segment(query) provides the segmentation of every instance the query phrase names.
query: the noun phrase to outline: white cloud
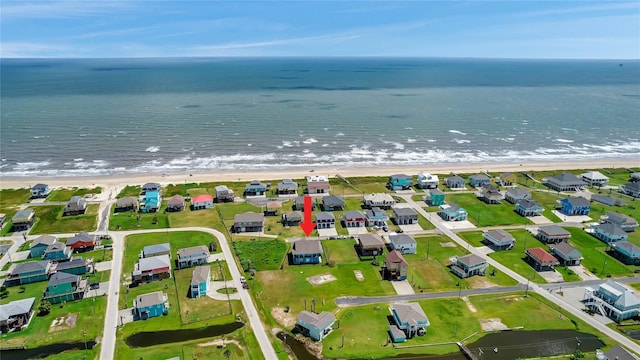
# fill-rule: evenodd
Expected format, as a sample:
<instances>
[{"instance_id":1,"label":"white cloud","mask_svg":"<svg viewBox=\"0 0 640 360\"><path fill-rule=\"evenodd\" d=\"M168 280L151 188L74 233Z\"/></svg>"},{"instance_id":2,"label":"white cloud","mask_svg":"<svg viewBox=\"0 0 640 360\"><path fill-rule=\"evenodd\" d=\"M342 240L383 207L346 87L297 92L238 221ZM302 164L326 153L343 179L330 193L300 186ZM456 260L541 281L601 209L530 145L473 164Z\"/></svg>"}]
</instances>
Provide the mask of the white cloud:
<instances>
[{"instance_id":1,"label":"white cloud","mask_svg":"<svg viewBox=\"0 0 640 360\"><path fill-rule=\"evenodd\" d=\"M55 45L39 43L21 42L13 42L5 43L3 42L0 47L0 58L34 58L72 56L70 52L73 48L63 45Z\"/></svg>"},{"instance_id":2,"label":"white cloud","mask_svg":"<svg viewBox=\"0 0 640 360\"><path fill-rule=\"evenodd\" d=\"M0 3L1 16L3 21L14 19L35 18L69 18L93 16L109 13L130 7L131 3L127 3L113 0L115 1L60 1L38 2L14 2L4 1Z\"/></svg>"}]
</instances>

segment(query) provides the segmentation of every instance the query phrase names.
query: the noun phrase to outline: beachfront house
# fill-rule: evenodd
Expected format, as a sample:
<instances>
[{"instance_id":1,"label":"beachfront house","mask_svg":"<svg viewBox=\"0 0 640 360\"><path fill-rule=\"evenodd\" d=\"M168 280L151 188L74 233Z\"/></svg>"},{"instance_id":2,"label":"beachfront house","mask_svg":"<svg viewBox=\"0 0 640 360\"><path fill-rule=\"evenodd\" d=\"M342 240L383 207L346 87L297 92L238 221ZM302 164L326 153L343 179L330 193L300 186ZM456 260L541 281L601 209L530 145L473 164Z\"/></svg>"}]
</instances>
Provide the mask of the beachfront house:
<instances>
[{"instance_id":1,"label":"beachfront house","mask_svg":"<svg viewBox=\"0 0 640 360\"><path fill-rule=\"evenodd\" d=\"M36 219L35 215L35 211L32 209L24 209L17 212L12 218L12 230L15 232L22 231L26 231L30 229L33 225Z\"/></svg>"},{"instance_id":2,"label":"beachfront house","mask_svg":"<svg viewBox=\"0 0 640 360\"><path fill-rule=\"evenodd\" d=\"M390 195L386 193L375 193L371 194L364 195L363 200L363 208L370 208L377 207L383 209L389 209L396 204L396 200Z\"/></svg>"},{"instance_id":3,"label":"beachfront house","mask_svg":"<svg viewBox=\"0 0 640 360\"><path fill-rule=\"evenodd\" d=\"M288 179L283 179L278 185L277 193L280 195L297 194L299 184L291 179L286 178Z\"/></svg>"},{"instance_id":4,"label":"beachfront house","mask_svg":"<svg viewBox=\"0 0 640 360\"><path fill-rule=\"evenodd\" d=\"M303 213L300 211L291 211L284 213L282 216L282 222L284 226L294 226L299 225L301 221L302 223L303 217Z\"/></svg>"},{"instance_id":5,"label":"beachfront house","mask_svg":"<svg viewBox=\"0 0 640 360\"><path fill-rule=\"evenodd\" d=\"M525 250L526 259L529 263L536 271L540 271L553 270L553 266L556 266L560 264L557 258L541 248L530 248Z\"/></svg>"},{"instance_id":6,"label":"beachfront house","mask_svg":"<svg viewBox=\"0 0 640 360\"><path fill-rule=\"evenodd\" d=\"M332 313L324 311L318 314L305 310L300 312L296 319L296 324L295 326L296 330L304 336L308 337L316 341L320 341L330 333L332 329L331 327L335 322L335 317Z\"/></svg>"},{"instance_id":7,"label":"beachfront house","mask_svg":"<svg viewBox=\"0 0 640 360\"><path fill-rule=\"evenodd\" d=\"M483 184L489 184L490 182L490 177L484 174L476 174L474 175L469 176L469 185L473 187L478 187L482 185Z\"/></svg>"},{"instance_id":8,"label":"beachfront house","mask_svg":"<svg viewBox=\"0 0 640 360\"><path fill-rule=\"evenodd\" d=\"M504 230L500 229L490 230L483 233L483 242L496 251L504 250L508 250L512 249L516 241L512 234Z\"/></svg>"},{"instance_id":9,"label":"beachfront house","mask_svg":"<svg viewBox=\"0 0 640 360\"><path fill-rule=\"evenodd\" d=\"M157 256L166 255L171 257L170 243L163 243L161 244L156 244L145 246L142 251L139 257L142 258L147 258Z\"/></svg>"},{"instance_id":10,"label":"beachfront house","mask_svg":"<svg viewBox=\"0 0 640 360\"><path fill-rule=\"evenodd\" d=\"M57 263L56 270L58 272L64 272L77 275L82 275L90 271L91 265L91 261L88 259L84 259L80 257L72 257L69 261L61 262Z\"/></svg>"},{"instance_id":11,"label":"beachfront house","mask_svg":"<svg viewBox=\"0 0 640 360\"><path fill-rule=\"evenodd\" d=\"M632 182L634 183L623 184L625 185L620 185L618 188L621 193L625 194L634 198L636 198L640 197L640 182Z\"/></svg>"},{"instance_id":12,"label":"beachfront house","mask_svg":"<svg viewBox=\"0 0 640 360\"><path fill-rule=\"evenodd\" d=\"M638 221L632 217L628 215L612 211L608 211L604 217L603 215L600 219L601 222L606 223L611 223L617 225L625 231L628 232L633 232L638 225Z\"/></svg>"},{"instance_id":13,"label":"beachfront house","mask_svg":"<svg viewBox=\"0 0 640 360\"><path fill-rule=\"evenodd\" d=\"M629 182L640 182L640 172L634 172L629 175Z\"/></svg>"},{"instance_id":14,"label":"beachfront house","mask_svg":"<svg viewBox=\"0 0 640 360\"><path fill-rule=\"evenodd\" d=\"M47 184L39 183L35 185L30 189L32 199L33 198L46 198L51 192L52 191Z\"/></svg>"},{"instance_id":15,"label":"beachfront house","mask_svg":"<svg viewBox=\"0 0 640 360\"><path fill-rule=\"evenodd\" d=\"M193 196L191 199L192 204L191 209L193 210L197 210L212 209L214 201L213 196L208 194L203 194L205 195L201 195Z\"/></svg>"},{"instance_id":16,"label":"beachfront house","mask_svg":"<svg viewBox=\"0 0 640 360\"><path fill-rule=\"evenodd\" d=\"M505 198L502 194L498 189L498 188L491 184L487 183L481 183L480 187L480 191L479 198L483 201L488 204L499 204Z\"/></svg>"},{"instance_id":17,"label":"beachfront house","mask_svg":"<svg viewBox=\"0 0 640 360\"><path fill-rule=\"evenodd\" d=\"M431 189L425 191L426 195L425 195L423 200L429 205L432 206L439 206L445 204L445 193L442 191L438 189Z\"/></svg>"},{"instance_id":18,"label":"beachfront house","mask_svg":"<svg viewBox=\"0 0 640 360\"><path fill-rule=\"evenodd\" d=\"M299 196L294 199L293 210L296 210L304 212L304 196ZM311 210L313 211L316 207L316 203L315 203L312 198L311 205Z\"/></svg>"},{"instance_id":19,"label":"beachfront house","mask_svg":"<svg viewBox=\"0 0 640 360\"><path fill-rule=\"evenodd\" d=\"M395 174L390 176L386 186L391 190L405 190L410 189L413 185L413 181L412 176L404 174Z\"/></svg>"},{"instance_id":20,"label":"beachfront house","mask_svg":"<svg viewBox=\"0 0 640 360\"><path fill-rule=\"evenodd\" d=\"M142 195L140 196L139 203L139 210L143 213L153 213L158 211L160 207L161 203L161 199L159 191L147 191Z\"/></svg>"},{"instance_id":21,"label":"beachfront house","mask_svg":"<svg viewBox=\"0 0 640 360\"><path fill-rule=\"evenodd\" d=\"M307 194L322 194L329 193L330 185L328 176L320 175L307 176Z\"/></svg>"},{"instance_id":22,"label":"beachfront house","mask_svg":"<svg viewBox=\"0 0 640 360\"><path fill-rule=\"evenodd\" d=\"M443 220L448 221L463 221L467 219L467 214L466 210L455 203L452 202L448 204L440 205L440 210L438 214Z\"/></svg>"},{"instance_id":23,"label":"beachfront house","mask_svg":"<svg viewBox=\"0 0 640 360\"><path fill-rule=\"evenodd\" d=\"M63 212L63 216L71 216L80 215L84 214L87 208L87 203L85 199L79 196L73 196L65 205Z\"/></svg>"},{"instance_id":24,"label":"beachfront house","mask_svg":"<svg viewBox=\"0 0 640 360\"><path fill-rule=\"evenodd\" d=\"M138 283L147 282L169 278L171 277L171 263L168 255L161 255L141 259L134 265L134 269L132 273L132 283Z\"/></svg>"},{"instance_id":25,"label":"beachfront house","mask_svg":"<svg viewBox=\"0 0 640 360\"><path fill-rule=\"evenodd\" d=\"M586 198L582 197L569 197L560 200L561 208L560 210L563 214L572 216L575 215L588 215L590 211L590 203Z\"/></svg>"},{"instance_id":26,"label":"beachfront house","mask_svg":"<svg viewBox=\"0 0 640 360\"><path fill-rule=\"evenodd\" d=\"M203 245L179 249L177 253L178 258L177 260L178 268L181 269L185 268L199 265L203 265L207 263L210 255L209 249Z\"/></svg>"},{"instance_id":27,"label":"beachfront house","mask_svg":"<svg viewBox=\"0 0 640 360\"><path fill-rule=\"evenodd\" d=\"M609 206L616 206L621 207L626 206L627 202L625 200L606 194L592 194L591 196L591 200Z\"/></svg>"},{"instance_id":28,"label":"beachfront house","mask_svg":"<svg viewBox=\"0 0 640 360\"><path fill-rule=\"evenodd\" d=\"M50 235L41 235L32 241L29 252L30 250L29 258L41 258L44 254L44 253L48 246L52 245L58 241L57 237Z\"/></svg>"},{"instance_id":29,"label":"beachfront house","mask_svg":"<svg viewBox=\"0 0 640 360\"><path fill-rule=\"evenodd\" d=\"M220 203L223 202L233 202L235 197L233 190L229 189L227 186L223 185L219 185L215 187L216 195L216 202Z\"/></svg>"},{"instance_id":30,"label":"beachfront house","mask_svg":"<svg viewBox=\"0 0 640 360\"><path fill-rule=\"evenodd\" d=\"M419 303L396 303L391 306L390 310L393 317L394 323L391 327L390 332L392 336L392 339L395 343L397 338L394 333L400 332L404 333L404 339L410 339L416 336L424 336L430 323Z\"/></svg>"},{"instance_id":31,"label":"beachfront house","mask_svg":"<svg viewBox=\"0 0 640 360\"><path fill-rule=\"evenodd\" d=\"M509 202L513 204L517 203L517 201L525 199L531 199L531 193L527 190L520 188L515 187L517 188L512 188L507 190L505 193L505 199Z\"/></svg>"},{"instance_id":32,"label":"beachfront house","mask_svg":"<svg viewBox=\"0 0 640 360\"><path fill-rule=\"evenodd\" d=\"M138 209L138 198L131 196L127 196L129 197L124 197L116 200L116 203L114 211L115 212L137 211Z\"/></svg>"},{"instance_id":33,"label":"beachfront house","mask_svg":"<svg viewBox=\"0 0 640 360\"><path fill-rule=\"evenodd\" d=\"M462 177L455 175L444 178L445 184L449 189L464 189L465 187L465 181Z\"/></svg>"},{"instance_id":34,"label":"beachfront house","mask_svg":"<svg viewBox=\"0 0 640 360\"><path fill-rule=\"evenodd\" d=\"M396 250L403 254L415 254L417 251L417 243L415 239L411 236L405 233L401 233L399 234L393 234L389 235L389 246L391 250Z\"/></svg>"},{"instance_id":35,"label":"beachfront house","mask_svg":"<svg viewBox=\"0 0 640 360\"><path fill-rule=\"evenodd\" d=\"M546 225L538 227L537 232L535 237L544 243L549 244L555 244L563 241L567 241L572 236L568 231L557 225Z\"/></svg>"},{"instance_id":36,"label":"beachfront house","mask_svg":"<svg viewBox=\"0 0 640 360\"><path fill-rule=\"evenodd\" d=\"M186 203L185 198L181 195L177 194L169 198L167 205L167 212L180 212L184 210L186 205Z\"/></svg>"},{"instance_id":37,"label":"beachfront house","mask_svg":"<svg viewBox=\"0 0 640 360\"><path fill-rule=\"evenodd\" d=\"M562 242L550 246L551 253L560 261L561 265L567 266L580 265L581 261L583 258L582 253L572 246L567 242Z\"/></svg>"},{"instance_id":38,"label":"beachfront house","mask_svg":"<svg viewBox=\"0 0 640 360\"><path fill-rule=\"evenodd\" d=\"M75 235L68 238L66 242L66 246L71 247L74 252L85 252L94 250L96 244L97 236L94 234L89 234L85 232L81 232Z\"/></svg>"},{"instance_id":39,"label":"beachfront house","mask_svg":"<svg viewBox=\"0 0 640 360\"><path fill-rule=\"evenodd\" d=\"M275 200L271 200L266 202L264 212L263 210L263 214L266 216L279 216L279 212L281 211L282 207L282 202Z\"/></svg>"},{"instance_id":40,"label":"beachfront house","mask_svg":"<svg viewBox=\"0 0 640 360\"><path fill-rule=\"evenodd\" d=\"M417 187L421 189L436 189L439 183L439 177L436 175L432 175L428 173L420 172L418 173L417 182Z\"/></svg>"},{"instance_id":41,"label":"beachfront house","mask_svg":"<svg viewBox=\"0 0 640 360\"><path fill-rule=\"evenodd\" d=\"M33 316L34 312L35 297L25 298L27 299L15 300L4 304L0 304L0 333L5 334L14 331L19 331L28 327L29 323Z\"/></svg>"},{"instance_id":42,"label":"beachfront house","mask_svg":"<svg viewBox=\"0 0 640 360\"><path fill-rule=\"evenodd\" d=\"M270 187L270 183L264 183L258 180L254 180L247 184L246 183L245 190L245 196L261 196L265 195L265 194Z\"/></svg>"},{"instance_id":43,"label":"beachfront house","mask_svg":"<svg viewBox=\"0 0 640 360\"><path fill-rule=\"evenodd\" d=\"M346 228L351 228L364 227L366 222L366 218L365 214L361 211L357 210L350 210L345 212L344 213L344 224Z\"/></svg>"},{"instance_id":44,"label":"beachfront house","mask_svg":"<svg viewBox=\"0 0 640 360\"><path fill-rule=\"evenodd\" d=\"M327 211L323 212L316 213L316 228L319 229L326 229L335 228L335 217L333 213L331 212L325 212Z\"/></svg>"},{"instance_id":45,"label":"beachfront house","mask_svg":"<svg viewBox=\"0 0 640 360\"><path fill-rule=\"evenodd\" d=\"M55 264L48 260L42 260L40 261L33 261L16 264L13 270L9 274L6 279L4 285L9 286L22 285L37 282L48 280L49 275L55 271Z\"/></svg>"},{"instance_id":46,"label":"beachfront house","mask_svg":"<svg viewBox=\"0 0 640 360\"><path fill-rule=\"evenodd\" d=\"M413 208L407 207L402 207L394 206L392 209L393 213L393 217L395 224L400 225L405 225L418 224L418 214Z\"/></svg>"},{"instance_id":47,"label":"beachfront house","mask_svg":"<svg viewBox=\"0 0 640 360\"><path fill-rule=\"evenodd\" d=\"M604 223L592 227L593 232L592 233L595 237L608 244L610 243L622 241L627 241L628 237L628 233L619 226L615 224L611 223Z\"/></svg>"},{"instance_id":48,"label":"beachfront house","mask_svg":"<svg viewBox=\"0 0 640 360\"><path fill-rule=\"evenodd\" d=\"M322 199L322 210L325 211L338 211L343 210L345 203L343 199L341 197L333 195L328 195L330 196L324 196Z\"/></svg>"},{"instance_id":49,"label":"beachfront house","mask_svg":"<svg viewBox=\"0 0 640 360\"><path fill-rule=\"evenodd\" d=\"M83 299L88 289L88 281L80 276L63 272L57 272L51 276L44 292L43 300L47 300L50 304L55 304Z\"/></svg>"},{"instance_id":50,"label":"beachfront house","mask_svg":"<svg viewBox=\"0 0 640 360\"><path fill-rule=\"evenodd\" d=\"M322 260L322 249L321 244L319 240L311 239L301 239L293 242L291 255L292 263L296 265L305 264L319 264Z\"/></svg>"},{"instance_id":51,"label":"beachfront house","mask_svg":"<svg viewBox=\"0 0 640 360\"><path fill-rule=\"evenodd\" d=\"M464 279L475 275L479 275L483 276L485 272L488 267L486 260L479 256L474 254L470 254L464 256L451 258L452 262L450 268L452 272L459 277Z\"/></svg>"},{"instance_id":52,"label":"beachfront house","mask_svg":"<svg viewBox=\"0 0 640 360\"><path fill-rule=\"evenodd\" d=\"M611 280L608 280L598 286L597 290L592 287L586 287L583 302L587 308L595 312L608 317L617 322L637 316L640 310L640 299L636 296L634 291L626 287L622 284Z\"/></svg>"},{"instance_id":53,"label":"beachfront house","mask_svg":"<svg viewBox=\"0 0 640 360\"><path fill-rule=\"evenodd\" d=\"M206 296L207 292L209 288L210 272L210 266L197 266L193 271L191 280L190 285L190 289L189 296L192 298L198 298L202 296Z\"/></svg>"},{"instance_id":54,"label":"beachfront house","mask_svg":"<svg viewBox=\"0 0 640 360\"><path fill-rule=\"evenodd\" d=\"M377 207L373 207L365 210L366 221L366 225L370 227L375 226L385 226L387 221L390 219L386 211Z\"/></svg>"},{"instance_id":55,"label":"beachfront house","mask_svg":"<svg viewBox=\"0 0 640 360\"><path fill-rule=\"evenodd\" d=\"M167 295L161 291L158 291L137 296L133 303L134 313L138 319L144 320L155 317L168 314L169 304Z\"/></svg>"},{"instance_id":56,"label":"beachfront house","mask_svg":"<svg viewBox=\"0 0 640 360\"><path fill-rule=\"evenodd\" d=\"M143 195L147 193L148 192L160 192L161 190L161 185L158 183L151 182L149 183L145 183L141 188L141 195Z\"/></svg>"},{"instance_id":57,"label":"beachfront house","mask_svg":"<svg viewBox=\"0 0 640 360\"><path fill-rule=\"evenodd\" d=\"M587 184L579 178L573 174L565 172L561 174L547 178L542 179L543 184L552 189L559 192L564 191L575 191L584 187Z\"/></svg>"},{"instance_id":58,"label":"beachfront house","mask_svg":"<svg viewBox=\"0 0 640 360\"><path fill-rule=\"evenodd\" d=\"M533 200L529 199L521 199L516 202L515 212L524 217L540 216L544 210L544 207L537 202Z\"/></svg>"},{"instance_id":59,"label":"beachfront house","mask_svg":"<svg viewBox=\"0 0 640 360\"><path fill-rule=\"evenodd\" d=\"M404 258L401 252L397 250L393 250L388 253L384 261L382 266L382 270L383 278L394 281L399 281L406 280L407 276L408 268L408 262Z\"/></svg>"},{"instance_id":60,"label":"beachfront house","mask_svg":"<svg viewBox=\"0 0 640 360\"><path fill-rule=\"evenodd\" d=\"M630 265L640 265L640 247L626 241L621 241L610 244L613 251L613 256L617 258L625 264Z\"/></svg>"},{"instance_id":61,"label":"beachfront house","mask_svg":"<svg viewBox=\"0 0 640 360\"><path fill-rule=\"evenodd\" d=\"M497 179L498 183L503 187L507 187L514 186L517 182L517 175L513 173L509 172L503 172Z\"/></svg>"},{"instance_id":62,"label":"beachfront house","mask_svg":"<svg viewBox=\"0 0 640 360\"><path fill-rule=\"evenodd\" d=\"M357 249L361 257L362 256L377 256L383 254L384 244L380 236L376 234L367 233L358 236L358 240Z\"/></svg>"},{"instance_id":63,"label":"beachfront house","mask_svg":"<svg viewBox=\"0 0 640 360\"><path fill-rule=\"evenodd\" d=\"M584 182L590 186L600 187L605 186L606 186L609 180L609 178L597 171L590 171L592 172L587 172L580 175L580 179Z\"/></svg>"},{"instance_id":64,"label":"beachfront house","mask_svg":"<svg viewBox=\"0 0 640 360\"><path fill-rule=\"evenodd\" d=\"M67 261L71 258L73 251L70 247L67 247L64 243L56 242L47 247L44 252L42 258L45 260L49 260L58 262Z\"/></svg>"},{"instance_id":65,"label":"beachfront house","mask_svg":"<svg viewBox=\"0 0 640 360\"><path fill-rule=\"evenodd\" d=\"M235 233L260 232L263 231L265 220L264 214L251 212L244 213L235 215L232 230Z\"/></svg>"}]
</instances>

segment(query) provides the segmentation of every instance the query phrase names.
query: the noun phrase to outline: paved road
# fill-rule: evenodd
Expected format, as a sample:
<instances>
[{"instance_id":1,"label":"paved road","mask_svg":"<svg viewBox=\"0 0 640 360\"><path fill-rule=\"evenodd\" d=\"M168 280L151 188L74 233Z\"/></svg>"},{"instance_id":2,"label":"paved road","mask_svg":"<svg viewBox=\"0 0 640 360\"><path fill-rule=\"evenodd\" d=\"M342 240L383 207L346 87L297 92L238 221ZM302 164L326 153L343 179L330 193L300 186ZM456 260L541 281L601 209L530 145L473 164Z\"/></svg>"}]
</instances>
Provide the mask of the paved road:
<instances>
[{"instance_id":1,"label":"paved road","mask_svg":"<svg viewBox=\"0 0 640 360\"><path fill-rule=\"evenodd\" d=\"M124 239L125 233L120 232L110 234L113 240L113 258L107 298L107 311L106 311L101 348L100 359L105 360L109 360L114 359L115 344L116 338L116 330L118 323L118 294L121 276L123 255L124 251Z\"/></svg>"}]
</instances>

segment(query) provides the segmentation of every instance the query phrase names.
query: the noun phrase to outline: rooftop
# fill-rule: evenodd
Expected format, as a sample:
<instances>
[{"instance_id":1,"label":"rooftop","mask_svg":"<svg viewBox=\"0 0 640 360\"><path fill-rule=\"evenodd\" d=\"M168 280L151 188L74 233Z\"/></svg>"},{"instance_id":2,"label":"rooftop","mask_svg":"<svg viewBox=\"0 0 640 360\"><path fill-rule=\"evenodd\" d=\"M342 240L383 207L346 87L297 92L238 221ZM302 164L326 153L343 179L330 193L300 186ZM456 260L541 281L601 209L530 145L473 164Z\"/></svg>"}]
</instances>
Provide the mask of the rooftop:
<instances>
[{"instance_id":1,"label":"rooftop","mask_svg":"<svg viewBox=\"0 0 640 360\"><path fill-rule=\"evenodd\" d=\"M302 239L294 242L292 248L292 252L294 255L299 254L315 254L322 253L322 249L321 244L319 240L311 239Z\"/></svg>"}]
</instances>

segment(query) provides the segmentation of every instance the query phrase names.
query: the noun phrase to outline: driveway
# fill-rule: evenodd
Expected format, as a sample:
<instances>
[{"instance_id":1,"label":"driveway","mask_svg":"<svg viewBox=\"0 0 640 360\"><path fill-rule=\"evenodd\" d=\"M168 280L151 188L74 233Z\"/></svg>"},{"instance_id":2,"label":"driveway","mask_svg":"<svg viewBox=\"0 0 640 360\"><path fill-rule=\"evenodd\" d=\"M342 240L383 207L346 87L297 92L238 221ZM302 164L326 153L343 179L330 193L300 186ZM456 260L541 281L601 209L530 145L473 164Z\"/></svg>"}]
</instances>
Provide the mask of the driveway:
<instances>
[{"instance_id":1,"label":"driveway","mask_svg":"<svg viewBox=\"0 0 640 360\"><path fill-rule=\"evenodd\" d=\"M338 234L336 229L334 228L330 228L328 229L317 229L318 234L320 237L324 237L337 236Z\"/></svg>"},{"instance_id":2,"label":"driveway","mask_svg":"<svg viewBox=\"0 0 640 360\"><path fill-rule=\"evenodd\" d=\"M102 261L104 262L99 262L94 264L96 271L104 271L111 270L112 266L112 261Z\"/></svg>"},{"instance_id":3,"label":"driveway","mask_svg":"<svg viewBox=\"0 0 640 360\"><path fill-rule=\"evenodd\" d=\"M109 282L107 281L108 282L103 282L99 283L99 288L95 289L89 289L85 295L85 298L87 298L106 295L108 292L109 286Z\"/></svg>"},{"instance_id":4,"label":"driveway","mask_svg":"<svg viewBox=\"0 0 640 360\"><path fill-rule=\"evenodd\" d=\"M117 325L122 326L125 324L130 323L134 321L134 308L126 308L128 309L119 310L118 313Z\"/></svg>"},{"instance_id":5,"label":"driveway","mask_svg":"<svg viewBox=\"0 0 640 360\"><path fill-rule=\"evenodd\" d=\"M582 223L584 222L593 221L591 220L593 219L588 216L582 215L574 215L572 216L566 215L556 210L551 211L559 218L564 222Z\"/></svg>"},{"instance_id":6,"label":"driveway","mask_svg":"<svg viewBox=\"0 0 640 360\"><path fill-rule=\"evenodd\" d=\"M366 228L367 227L354 227L350 228L347 228L349 235L356 235L367 234L368 232Z\"/></svg>"},{"instance_id":7,"label":"driveway","mask_svg":"<svg viewBox=\"0 0 640 360\"><path fill-rule=\"evenodd\" d=\"M527 218L533 222L533 223L538 225L547 224L552 224L553 222L544 216L540 215L541 216L535 216L529 217Z\"/></svg>"},{"instance_id":8,"label":"driveway","mask_svg":"<svg viewBox=\"0 0 640 360\"><path fill-rule=\"evenodd\" d=\"M410 224L406 225L399 225L400 228L405 232L414 232L421 231L424 229L418 224Z\"/></svg>"},{"instance_id":9,"label":"driveway","mask_svg":"<svg viewBox=\"0 0 640 360\"><path fill-rule=\"evenodd\" d=\"M542 271L537 273L544 278L547 283L559 283L564 281L561 273L560 273L556 271Z\"/></svg>"},{"instance_id":10,"label":"driveway","mask_svg":"<svg viewBox=\"0 0 640 360\"><path fill-rule=\"evenodd\" d=\"M594 275L582 265L577 265L573 266L569 266L569 268L579 276L583 280L599 280L599 278L598 277Z\"/></svg>"},{"instance_id":11,"label":"driveway","mask_svg":"<svg viewBox=\"0 0 640 360\"><path fill-rule=\"evenodd\" d=\"M402 281L391 281L391 283L394 289L398 295L408 295L415 294L414 290L408 280L404 280Z\"/></svg>"},{"instance_id":12,"label":"driveway","mask_svg":"<svg viewBox=\"0 0 640 360\"><path fill-rule=\"evenodd\" d=\"M451 230L470 229L474 229L477 227L467 220L463 221L442 221L441 224L447 228Z\"/></svg>"},{"instance_id":13,"label":"driveway","mask_svg":"<svg viewBox=\"0 0 640 360\"><path fill-rule=\"evenodd\" d=\"M211 298L216 300L227 301L228 299L233 300L240 300L240 294L236 292L236 293L225 294L217 291L226 287L231 288L236 288L237 291L241 291L243 289L237 289L235 285L233 279L228 281L209 281L209 288L207 292L207 296Z\"/></svg>"}]
</instances>

